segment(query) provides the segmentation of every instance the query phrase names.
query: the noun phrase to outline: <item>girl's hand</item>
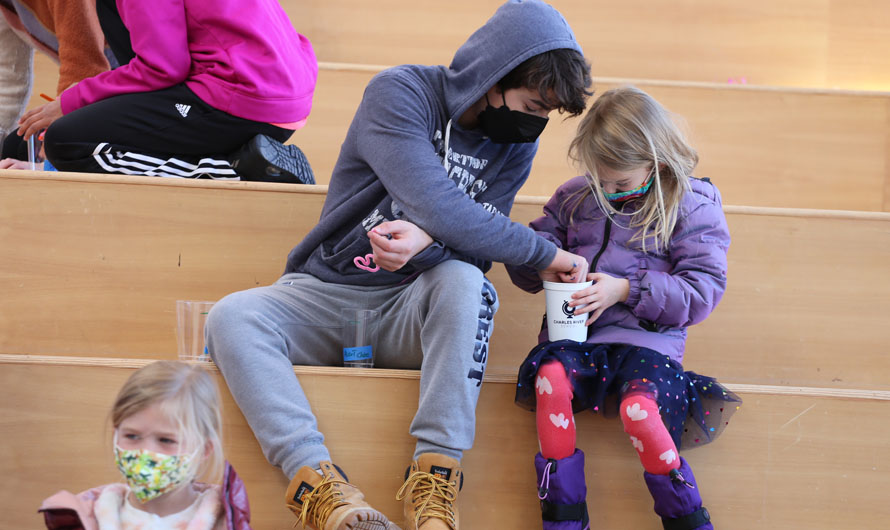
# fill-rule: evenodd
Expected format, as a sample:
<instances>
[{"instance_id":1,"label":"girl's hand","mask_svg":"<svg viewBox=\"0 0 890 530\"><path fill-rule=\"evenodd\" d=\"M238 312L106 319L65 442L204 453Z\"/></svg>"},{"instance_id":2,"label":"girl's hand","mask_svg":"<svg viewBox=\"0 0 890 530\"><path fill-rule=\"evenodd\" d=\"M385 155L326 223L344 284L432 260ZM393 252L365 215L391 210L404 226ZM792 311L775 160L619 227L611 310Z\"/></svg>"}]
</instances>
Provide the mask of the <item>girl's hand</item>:
<instances>
[{"instance_id":1,"label":"girl's hand","mask_svg":"<svg viewBox=\"0 0 890 530\"><path fill-rule=\"evenodd\" d=\"M385 270L390 271L397 271L406 265L412 258L432 244L433 240L426 232L416 225L407 221L397 220L380 223L367 233L373 250L375 263Z\"/></svg>"},{"instance_id":2,"label":"girl's hand","mask_svg":"<svg viewBox=\"0 0 890 530\"><path fill-rule=\"evenodd\" d=\"M539 271L539 275L543 281L547 281L559 283L581 283L587 275L589 265L586 259L582 257L568 252L562 249L558 249L556 255L551 263L546 269Z\"/></svg>"},{"instance_id":3,"label":"girl's hand","mask_svg":"<svg viewBox=\"0 0 890 530\"><path fill-rule=\"evenodd\" d=\"M617 303L627 301L630 285L627 279L614 277L604 273L592 273L587 275L587 279L595 282L592 286L577 292L572 295L573 300L569 305L576 308L575 315L593 312L585 324L589 326L607 309Z\"/></svg>"},{"instance_id":4,"label":"girl's hand","mask_svg":"<svg viewBox=\"0 0 890 530\"><path fill-rule=\"evenodd\" d=\"M0 169L20 169L25 170L30 169L29 161L23 161L12 158L6 158L1 160L0 161ZM39 167L42 169L42 162Z\"/></svg>"},{"instance_id":5,"label":"girl's hand","mask_svg":"<svg viewBox=\"0 0 890 530\"><path fill-rule=\"evenodd\" d=\"M60 101L56 100L31 110L24 114L19 121L19 129L18 134L26 139L46 128L57 119L63 116Z\"/></svg>"}]
</instances>

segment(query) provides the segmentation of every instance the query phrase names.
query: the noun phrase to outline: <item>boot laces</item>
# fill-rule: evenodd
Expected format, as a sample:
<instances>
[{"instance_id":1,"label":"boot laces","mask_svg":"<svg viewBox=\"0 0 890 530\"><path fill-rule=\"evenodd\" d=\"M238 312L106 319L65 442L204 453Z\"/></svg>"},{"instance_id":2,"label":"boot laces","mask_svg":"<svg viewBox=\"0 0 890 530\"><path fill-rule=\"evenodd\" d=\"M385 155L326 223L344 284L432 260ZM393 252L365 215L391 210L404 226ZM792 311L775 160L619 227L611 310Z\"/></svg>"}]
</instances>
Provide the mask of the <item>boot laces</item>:
<instances>
[{"instance_id":1,"label":"boot laces","mask_svg":"<svg viewBox=\"0 0 890 530\"><path fill-rule=\"evenodd\" d=\"M411 500L415 513L415 523L418 528L424 519L437 518L445 522L451 530L457 530L454 514L452 507L457 496L456 485L430 473L415 470L402 486L397 494L397 500L402 501L406 496L411 495Z\"/></svg>"},{"instance_id":2,"label":"boot laces","mask_svg":"<svg viewBox=\"0 0 890 530\"><path fill-rule=\"evenodd\" d=\"M297 516L297 521L294 525L301 524L304 528L311 525L321 530L333 512L338 508L350 504L343 499L343 495L338 486L348 484L345 480L337 479L326 476L305 498L301 509Z\"/></svg>"}]
</instances>

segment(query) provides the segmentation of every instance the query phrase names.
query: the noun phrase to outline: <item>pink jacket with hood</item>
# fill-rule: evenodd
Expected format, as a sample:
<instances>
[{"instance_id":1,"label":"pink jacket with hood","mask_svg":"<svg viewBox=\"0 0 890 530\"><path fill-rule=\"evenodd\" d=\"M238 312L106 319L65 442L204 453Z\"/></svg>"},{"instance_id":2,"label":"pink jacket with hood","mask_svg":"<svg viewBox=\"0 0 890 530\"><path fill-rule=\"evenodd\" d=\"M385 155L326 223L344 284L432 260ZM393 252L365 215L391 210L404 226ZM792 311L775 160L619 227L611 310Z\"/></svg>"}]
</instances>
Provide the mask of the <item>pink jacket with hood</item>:
<instances>
[{"instance_id":1,"label":"pink jacket with hood","mask_svg":"<svg viewBox=\"0 0 890 530\"><path fill-rule=\"evenodd\" d=\"M48 530L98 530L99 526L95 514L95 504L101 493L108 488L126 487L122 484L110 484L88 490L76 495L66 491L62 491L46 499L39 510L43 515ZM243 483L231 465L227 463L224 472L224 480L221 487L204 484L195 484L202 491L211 488L217 488L220 492L223 513L215 526L215 530L250 530L250 510L246 490Z\"/></svg>"},{"instance_id":2,"label":"pink jacket with hood","mask_svg":"<svg viewBox=\"0 0 890 530\"><path fill-rule=\"evenodd\" d=\"M308 117L317 77L317 61L310 41L295 31L286 14L276 0L117 0L117 6L123 22L129 31L135 58L125 65L84 80L63 92L60 97L62 111L66 114L89 104L117 95L160 90L184 83L202 100L214 108L238 117L265 123L297 123Z\"/></svg>"}]
</instances>

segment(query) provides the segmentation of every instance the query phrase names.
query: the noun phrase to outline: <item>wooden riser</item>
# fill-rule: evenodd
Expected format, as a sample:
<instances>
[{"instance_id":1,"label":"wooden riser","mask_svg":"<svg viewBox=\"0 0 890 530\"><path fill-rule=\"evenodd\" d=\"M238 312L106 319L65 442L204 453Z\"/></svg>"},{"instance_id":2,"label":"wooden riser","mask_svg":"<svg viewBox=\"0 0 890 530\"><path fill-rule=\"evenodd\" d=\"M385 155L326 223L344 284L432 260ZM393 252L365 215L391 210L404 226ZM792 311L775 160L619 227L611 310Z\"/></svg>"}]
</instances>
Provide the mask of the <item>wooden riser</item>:
<instances>
[{"instance_id":1,"label":"wooden riser","mask_svg":"<svg viewBox=\"0 0 890 530\"><path fill-rule=\"evenodd\" d=\"M759 206L874 211L890 211L890 119L890 95L864 95L838 91L829 93L797 90L763 90L733 86L658 83L638 79L637 84L686 121L693 146L699 151L701 162L695 174L712 178L720 186L725 203ZM324 65L320 72L311 116L306 128L296 132L289 142L299 145L312 163L318 184L328 184L339 150L368 81L375 74L375 70L339 69L342 65ZM566 153L579 121L554 115L543 135L531 176L520 192L524 194L550 196L559 185L580 172L568 162ZM596 82L597 95L615 86L617 81ZM50 78L55 65L46 61L49 67L38 71L41 76Z\"/></svg>"},{"instance_id":2,"label":"wooden riser","mask_svg":"<svg viewBox=\"0 0 890 530\"><path fill-rule=\"evenodd\" d=\"M890 362L886 354L890 338L886 315L890 314L890 284L885 277L890 263L890 215L854 216L818 216L818 212L787 213L768 209L737 209L726 207L732 242L729 253L728 288L717 310L703 323L690 328L684 365L689 369L738 382L792 385L890 389L886 376L890 371ZM498 284L503 310L495 318L495 333L506 331L503 342L496 342L491 367L517 366L528 351L516 351L510 347L518 337L532 337L539 328L544 305L543 294L528 295L511 286L506 278ZM540 215L541 207L518 203L511 215L521 223ZM844 287L835 291L831 277L841 276ZM498 267L491 277L498 278Z\"/></svg>"},{"instance_id":3,"label":"wooden riser","mask_svg":"<svg viewBox=\"0 0 890 530\"><path fill-rule=\"evenodd\" d=\"M890 56L874 51L890 48L890 17L882 0L810 2L799 0L736 2L691 1L679 5L671 0L614 2L599 0L556 0L551 3L562 12L573 29L597 76L628 77L724 82L745 77L748 83L833 88L890 89ZM311 39L320 60L375 64L450 64L455 50L496 11L502 0L405 3L399 0L382 0L373 4L356 0L289 0L282 2L296 29Z\"/></svg>"},{"instance_id":4,"label":"wooden riser","mask_svg":"<svg viewBox=\"0 0 890 530\"><path fill-rule=\"evenodd\" d=\"M636 84L685 120L692 144L699 152L701 162L695 175L711 177L720 187L725 203L760 206L877 211L890 209L880 192L890 179L887 161L890 156L890 95L862 95L840 92L831 94L792 90L761 90L722 86L670 85L643 81ZM311 161L320 184L327 184L355 110L361 100L364 87L375 72L321 69L310 125L294 135L290 142L300 145ZM550 196L561 183L581 173L569 163L566 153L580 121L554 114L542 136L531 176L521 190L522 194ZM609 82L596 83L597 96L621 83Z\"/></svg>"},{"instance_id":5,"label":"wooden riser","mask_svg":"<svg viewBox=\"0 0 890 530\"><path fill-rule=\"evenodd\" d=\"M175 358L176 300L218 300L230 292L273 283L283 270L286 254L308 231L318 217L324 197L322 188L264 184L177 181L136 177L112 178L57 174L45 179L22 172L0 172L0 283L5 298L0 308L0 353L160 358ZM730 253L728 293L712 317L690 330L686 367L733 382L889 390L890 357L886 353L890 330L885 324L890 310L890 284L884 276L890 261L890 214L804 212L726 207L733 240ZM511 285L503 267L498 265L489 273L501 297L501 309L496 318L489 372L512 374L535 342L544 306L543 295L529 295ZM512 218L525 223L541 213L540 198L519 198Z\"/></svg>"},{"instance_id":6,"label":"wooden riser","mask_svg":"<svg viewBox=\"0 0 890 530\"><path fill-rule=\"evenodd\" d=\"M689 1L680 6L670 0L615 2L599 0L557 0L551 3L565 15L593 66L594 77L643 78L723 83L744 78L748 84L859 90L890 90L890 56L875 51L890 48L890 19L883 0L809 2L804 0L737 2ZM282 2L295 28L311 39L319 61L372 64L449 64L457 48L497 9L502 0L434 2L406 2L399 0L383 0L371 4L357 0L286 0ZM37 85L50 95L55 93L55 80ZM38 61L52 63L38 54Z\"/></svg>"},{"instance_id":7,"label":"wooden riser","mask_svg":"<svg viewBox=\"0 0 890 530\"><path fill-rule=\"evenodd\" d=\"M684 453L695 472L706 504L719 528L744 530L782 528L882 528L890 513L885 501L890 445L886 422L889 404L887 392L875 399L774 395L754 387L741 393L745 403L717 443ZM134 369L148 361L101 360L93 367L78 359L24 359L0 355L0 408L3 430L0 440L0 509L4 514L0 530L40 527L36 509L43 498L62 488L77 491L118 479L111 456L110 433L105 416L118 388ZM399 521L400 507L394 497L414 448L407 429L416 408L418 373L392 370L297 369L335 459L364 491L372 504ZM496 528L540 529L532 458L536 450L533 415L513 405L513 383L487 381L479 400L476 445L462 460L467 479L461 497L462 529ZM586 413L578 415L579 446L587 453L588 504L599 529L659 529L638 461L617 420L607 420ZM293 518L281 504L287 479L267 462L217 374L224 397L226 453L247 484L256 530L290 527Z\"/></svg>"}]
</instances>

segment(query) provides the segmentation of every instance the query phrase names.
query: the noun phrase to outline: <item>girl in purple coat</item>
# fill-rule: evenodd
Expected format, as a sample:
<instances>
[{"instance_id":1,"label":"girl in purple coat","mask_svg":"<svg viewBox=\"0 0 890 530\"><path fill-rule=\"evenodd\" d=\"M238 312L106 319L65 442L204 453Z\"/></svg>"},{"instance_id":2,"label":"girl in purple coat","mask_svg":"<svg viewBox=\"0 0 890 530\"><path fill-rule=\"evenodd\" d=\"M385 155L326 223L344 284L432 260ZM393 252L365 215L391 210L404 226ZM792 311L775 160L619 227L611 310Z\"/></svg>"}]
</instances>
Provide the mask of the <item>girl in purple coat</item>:
<instances>
[{"instance_id":1,"label":"girl in purple coat","mask_svg":"<svg viewBox=\"0 0 890 530\"><path fill-rule=\"evenodd\" d=\"M585 343L569 341L548 342L546 328L519 370L516 403L536 412L541 451L535 459L545 529L582 530L588 527L583 453L575 447L574 413L587 409L610 416L619 415L645 470L644 477L666 530L711 529L710 516L703 506L691 469L677 450L711 442L718 436L741 401L713 379L684 371L682 363L687 327L705 319L719 302L726 287L727 252L730 238L718 190L709 181L690 177L699 159L665 109L649 95L631 86L607 91L592 105L571 145L570 154L587 173L562 185L544 207L544 214L529 226L564 250L588 258L593 285L573 294L574 315L587 315L588 337ZM514 284L531 293L542 289L542 280L558 281L527 267L507 267Z\"/></svg>"}]
</instances>

